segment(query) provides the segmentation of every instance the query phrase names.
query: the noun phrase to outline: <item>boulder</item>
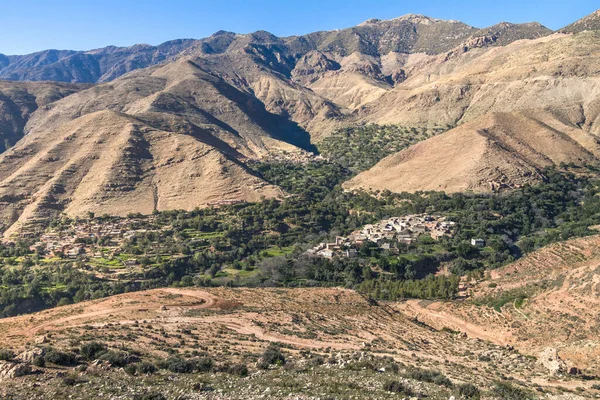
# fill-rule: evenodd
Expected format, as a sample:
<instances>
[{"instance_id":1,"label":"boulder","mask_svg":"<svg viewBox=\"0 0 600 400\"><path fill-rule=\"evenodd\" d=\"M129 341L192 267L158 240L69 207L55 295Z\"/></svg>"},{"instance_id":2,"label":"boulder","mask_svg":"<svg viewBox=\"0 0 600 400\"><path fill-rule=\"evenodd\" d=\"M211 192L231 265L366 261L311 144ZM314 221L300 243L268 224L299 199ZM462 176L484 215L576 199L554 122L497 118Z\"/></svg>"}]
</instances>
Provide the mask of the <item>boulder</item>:
<instances>
[{"instance_id":1,"label":"boulder","mask_svg":"<svg viewBox=\"0 0 600 400\"><path fill-rule=\"evenodd\" d=\"M16 360L27 363L33 363L34 359L37 357L43 357L45 353L45 350L41 348L34 348L30 350L27 350L19 354L16 358Z\"/></svg>"},{"instance_id":2,"label":"boulder","mask_svg":"<svg viewBox=\"0 0 600 400\"><path fill-rule=\"evenodd\" d=\"M9 379L24 376L32 373L32 369L29 364L0 361L0 380Z\"/></svg>"},{"instance_id":3,"label":"boulder","mask_svg":"<svg viewBox=\"0 0 600 400\"><path fill-rule=\"evenodd\" d=\"M546 348L540 355L538 359L538 364L543 366L549 370L550 374L555 375L567 372L567 367L565 362L559 357L557 349L553 348Z\"/></svg>"},{"instance_id":4,"label":"boulder","mask_svg":"<svg viewBox=\"0 0 600 400\"><path fill-rule=\"evenodd\" d=\"M48 342L48 338L44 335L40 336L35 337L34 342L36 344L44 344Z\"/></svg>"}]
</instances>

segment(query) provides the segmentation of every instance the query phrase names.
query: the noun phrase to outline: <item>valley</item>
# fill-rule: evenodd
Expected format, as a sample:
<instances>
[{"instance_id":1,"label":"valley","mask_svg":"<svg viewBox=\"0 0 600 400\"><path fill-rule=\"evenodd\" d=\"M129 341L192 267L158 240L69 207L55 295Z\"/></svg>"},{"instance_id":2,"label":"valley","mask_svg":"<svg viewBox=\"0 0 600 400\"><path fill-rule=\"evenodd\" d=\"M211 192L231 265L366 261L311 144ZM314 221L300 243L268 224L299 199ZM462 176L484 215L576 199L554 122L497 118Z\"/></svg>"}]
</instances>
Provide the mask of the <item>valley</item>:
<instances>
[{"instance_id":1,"label":"valley","mask_svg":"<svg viewBox=\"0 0 600 400\"><path fill-rule=\"evenodd\" d=\"M26 55L0 55L0 279L0 398L15 399L344 399L533 399L576 400L600 397L600 353L598 316L600 225L600 15L598 11L555 31L535 22L516 24L504 22L485 28L413 14L387 20L370 19L354 27L281 37L262 30L244 34L221 31L202 39L178 39L157 45L111 46L88 51L48 50Z\"/></svg>"}]
</instances>

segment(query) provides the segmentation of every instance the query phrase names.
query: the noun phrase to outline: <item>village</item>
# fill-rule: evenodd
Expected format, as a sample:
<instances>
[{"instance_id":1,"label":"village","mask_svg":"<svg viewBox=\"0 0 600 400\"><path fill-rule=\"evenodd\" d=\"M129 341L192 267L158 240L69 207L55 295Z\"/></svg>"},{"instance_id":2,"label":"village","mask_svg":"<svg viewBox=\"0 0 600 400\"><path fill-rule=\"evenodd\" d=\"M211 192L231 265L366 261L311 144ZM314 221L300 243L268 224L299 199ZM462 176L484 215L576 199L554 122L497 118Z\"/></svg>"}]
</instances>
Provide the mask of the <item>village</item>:
<instances>
[{"instance_id":1,"label":"village","mask_svg":"<svg viewBox=\"0 0 600 400\"><path fill-rule=\"evenodd\" d=\"M265 161L274 162L288 162L298 164L306 164L314 162L325 161L330 161L321 155L317 155L312 152L307 151L300 149L295 149L292 151L288 151L279 149L275 149L270 151L268 155L265 157Z\"/></svg>"},{"instance_id":2,"label":"village","mask_svg":"<svg viewBox=\"0 0 600 400\"><path fill-rule=\"evenodd\" d=\"M358 256L358 248L368 241L378 244L381 249L398 253L397 243L409 245L417 241L421 235L427 235L436 241L445 236L452 237L455 222L447 221L445 217L425 214L416 214L400 217L394 217L381 221L376 224L369 224L345 237L337 236L334 243L321 243L307 252L311 254L327 258L340 257L353 258Z\"/></svg>"},{"instance_id":3,"label":"village","mask_svg":"<svg viewBox=\"0 0 600 400\"><path fill-rule=\"evenodd\" d=\"M112 258L118 255L119 250L124 242L136 235L156 231L146 228L154 224L154 216L143 217L121 218L104 221L96 219L74 221L70 226L60 229L50 229L39 237L38 241L31 245L30 250L35 251L46 259L54 258L83 259L89 260L95 258ZM133 259L121 260L123 266L133 266L138 264L138 260Z\"/></svg>"}]
</instances>

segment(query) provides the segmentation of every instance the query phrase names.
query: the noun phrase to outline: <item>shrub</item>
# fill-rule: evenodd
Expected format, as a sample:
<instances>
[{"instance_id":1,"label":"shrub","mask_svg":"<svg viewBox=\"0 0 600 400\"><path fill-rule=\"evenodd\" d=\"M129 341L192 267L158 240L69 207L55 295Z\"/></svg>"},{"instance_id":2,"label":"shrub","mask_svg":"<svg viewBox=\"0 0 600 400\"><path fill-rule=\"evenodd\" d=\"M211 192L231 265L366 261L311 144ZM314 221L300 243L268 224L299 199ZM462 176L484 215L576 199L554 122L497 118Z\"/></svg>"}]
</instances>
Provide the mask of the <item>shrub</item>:
<instances>
[{"instance_id":1,"label":"shrub","mask_svg":"<svg viewBox=\"0 0 600 400\"><path fill-rule=\"evenodd\" d=\"M0 360L6 361L10 361L15 358L15 354L12 350L8 349L0 349Z\"/></svg>"},{"instance_id":2,"label":"shrub","mask_svg":"<svg viewBox=\"0 0 600 400\"><path fill-rule=\"evenodd\" d=\"M66 386L74 386L79 383L83 383L84 381L77 376L78 375L71 374L66 376L62 379L62 383Z\"/></svg>"},{"instance_id":3,"label":"shrub","mask_svg":"<svg viewBox=\"0 0 600 400\"><path fill-rule=\"evenodd\" d=\"M147 374L152 374L157 371L157 367L153 364L149 362L144 361L139 363L129 364L124 367L125 372L131 375L142 374L146 375Z\"/></svg>"},{"instance_id":4,"label":"shrub","mask_svg":"<svg viewBox=\"0 0 600 400\"><path fill-rule=\"evenodd\" d=\"M130 364L126 366L125 365L124 370L125 372L130 375L136 375L137 371L137 367L133 364Z\"/></svg>"},{"instance_id":5,"label":"shrub","mask_svg":"<svg viewBox=\"0 0 600 400\"><path fill-rule=\"evenodd\" d=\"M207 372L211 371L214 365L214 361L209 357L203 357L196 360L195 361L195 367L198 372Z\"/></svg>"},{"instance_id":6,"label":"shrub","mask_svg":"<svg viewBox=\"0 0 600 400\"><path fill-rule=\"evenodd\" d=\"M462 384L457 386L455 393L459 398L474 400L480 400L480 390L472 384L468 383L466 384Z\"/></svg>"},{"instance_id":7,"label":"shrub","mask_svg":"<svg viewBox=\"0 0 600 400\"><path fill-rule=\"evenodd\" d=\"M247 366L243 364L237 364L229 367L227 372L233 375L237 375L238 376L243 377L247 376L249 372Z\"/></svg>"},{"instance_id":8,"label":"shrub","mask_svg":"<svg viewBox=\"0 0 600 400\"><path fill-rule=\"evenodd\" d=\"M40 368L45 366L46 362L43 356L35 356L32 362L34 366L39 367L41 367Z\"/></svg>"},{"instance_id":9,"label":"shrub","mask_svg":"<svg viewBox=\"0 0 600 400\"><path fill-rule=\"evenodd\" d=\"M63 352L55 349L51 348L45 354L44 358L46 362L58 365L65 366L73 365L76 361L76 356L72 353Z\"/></svg>"},{"instance_id":10,"label":"shrub","mask_svg":"<svg viewBox=\"0 0 600 400\"><path fill-rule=\"evenodd\" d=\"M261 369L268 369L272 365L284 365L286 361L285 357L278 346L271 344L265 351L258 362L257 367Z\"/></svg>"},{"instance_id":11,"label":"shrub","mask_svg":"<svg viewBox=\"0 0 600 400\"><path fill-rule=\"evenodd\" d=\"M169 357L161 366L173 373L192 373L196 369L196 365L193 361L187 360L177 357Z\"/></svg>"},{"instance_id":12,"label":"shrub","mask_svg":"<svg viewBox=\"0 0 600 400\"><path fill-rule=\"evenodd\" d=\"M138 363L137 365L136 363L137 370L139 373L144 374L152 374L156 372L157 371L157 367L153 364L149 362L145 361Z\"/></svg>"},{"instance_id":13,"label":"shrub","mask_svg":"<svg viewBox=\"0 0 600 400\"><path fill-rule=\"evenodd\" d=\"M413 390L407 385L401 382L393 380L384 383L383 388L385 390L389 392L396 393L408 396L413 396Z\"/></svg>"},{"instance_id":14,"label":"shrub","mask_svg":"<svg viewBox=\"0 0 600 400\"><path fill-rule=\"evenodd\" d=\"M163 394L155 392L151 393L137 394L133 396L133 400L166 400L166 398Z\"/></svg>"},{"instance_id":15,"label":"shrub","mask_svg":"<svg viewBox=\"0 0 600 400\"><path fill-rule=\"evenodd\" d=\"M111 365L118 367L124 367L130 363L129 357L127 353L114 351L109 350L102 353L99 358L101 360L110 362Z\"/></svg>"},{"instance_id":16,"label":"shrub","mask_svg":"<svg viewBox=\"0 0 600 400\"><path fill-rule=\"evenodd\" d=\"M85 344L81 346L80 353L84 359L91 361L96 359L102 353L106 352L106 345L102 343L93 341L95 342L90 342Z\"/></svg>"},{"instance_id":17,"label":"shrub","mask_svg":"<svg viewBox=\"0 0 600 400\"><path fill-rule=\"evenodd\" d=\"M528 392L524 390L514 386L507 382L498 382L493 385L492 392L493 393L504 400L529 400L534 398Z\"/></svg>"},{"instance_id":18,"label":"shrub","mask_svg":"<svg viewBox=\"0 0 600 400\"><path fill-rule=\"evenodd\" d=\"M324 358L320 356L318 356L310 359L308 364L313 367L319 366L324 364L325 362Z\"/></svg>"},{"instance_id":19,"label":"shrub","mask_svg":"<svg viewBox=\"0 0 600 400\"><path fill-rule=\"evenodd\" d=\"M409 370L405 376L408 378L414 379L423 382L427 382L436 384L441 386L452 387L453 385L450 379L438 371L429 370L414 368Z\"/></svg>"}]
</instances>

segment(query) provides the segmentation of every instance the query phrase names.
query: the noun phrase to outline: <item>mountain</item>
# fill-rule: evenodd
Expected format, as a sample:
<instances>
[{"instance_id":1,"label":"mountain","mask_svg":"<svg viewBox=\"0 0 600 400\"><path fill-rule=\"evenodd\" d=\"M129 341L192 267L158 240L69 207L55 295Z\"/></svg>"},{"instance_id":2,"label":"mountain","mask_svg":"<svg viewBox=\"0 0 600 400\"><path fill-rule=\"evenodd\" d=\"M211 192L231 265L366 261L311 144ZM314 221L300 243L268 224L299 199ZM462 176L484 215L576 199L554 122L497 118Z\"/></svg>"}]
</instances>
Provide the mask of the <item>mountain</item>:
<instances>
[{"instance_id":1,"label":"mountain","mask_svg":"<svg viewBox=\"0 0 600 400\"><path fill-rule=\"evenodd\" d=\"M191 209L224 199L258 201L261 196L279 197L282 191L266 183L244 165L244 160L260 158L272 149L291 149L310 146L309 135L294 122L268 111L260 101L188 59L182 59L176 62L134 72L113 82L92 87L53 103L42 112L35 113L26 126L26 135L14 148L0 156L0 198L4 206L0 208L0 216L7 227L18 221L14 229L27 221L53 216L59 210L78 216L88 212L123 215L133 212L149 213L154 210ZM276 78L260 73L256 78L258 82ZM298 90L297 97L304 93Z\"/></svg>"},{"instance_id":2,"label":"mountain","mask_svg":"<svg viewBox=\"0 0 600 400\"><path fill-rule=\"evenodd\" d=\"M0 81L0 154L15 144L23 137L24 128L28 120L33 113L40 108L44 108L51 103L87 87L86 85L75 85L59 83L38 83L10 82Z\"/></svg>"},{"instance_id":3,"label":"mountain","mask_svg":"<svg viewBox=\"0 0 600 400\"><path fill-rule=\"evenodd\" d=\"M539 179L541 167L568 162L579 164L596 162L598 157L596 138L600 130L600 89L598 85L600 44L599 32L584 32L570 36L555 35L529 41L518 41L502 47L448 53L430 59L413 70L410 77L377 99L358 109L353 118L363 123L396 124L407 126L459 126L449 132L391 156L346 184L347 188L389 189L395 191L440 190L454 191L467 190L486 191L517 186Z\"/></svg>"},{"instance_id":4,"label":"mountain","mask_svg":"<svg viewBox=\"0 0 600 400\"><path fill-rule=\"evenodd\" d=\"M419 15L408 15L385 21L373 19L355 27L335 31L311 33L307 35L281 38L264 31L244 35L220 31L208 38L199 40L185 39L170 41L157 46L139 45L128 47L108 47L89 51L49 50L21 56L7 56L0 54L0 79L12 80L77 82L90 83L110 81L130 71L155 65L192 52L206 54L234 53L243 50L250 52L262 52L267 59L277 53L281 57L269 60L274 69L289 75L297 60L312 51L326 52L342 57L357 53L377 57L393 53L411 54L416 53L437 54L448 51L472 37L488 36L486 44L503 43L520 38L534 38L551 32L540 25L512 25L499 29L493 27L486 30L479 30L460 22L439 20Z\"/></svg>"},{"instance_id":5,"label":"mountain","mask_svg":"<svg viewBox=\"0 0 600 400\"><path fill-rule=\"evenodd\" d=\"M542 178L541 169L562 163L591 164L600 161L600 139L575 126L566 124L547 112L536 115L516 113L491 113L388 157L369 170L360 174L343 185L348 189L390 190L394 192L434 191L457 192L468 191L485 192L518 187L528 183L534 183Z\"/></svg>"},{"instance_id":6,"label":"mountain","mask_svg":"<svg viewBox=\"0 0 600 400\"><path fill-rule=\"evenodd\" d=\"M600 30L600 9L591 14L559 30L559 32L564 33L579 33L585 31L596 31Z\"/></svg>"},{"instance_id":7,"label":"mountain","mask_svg":"<svg viewBox=\"0 0 600 400\"><path fill-rule=\"evenodd\" d=\"M565 125L574 124L590 133L596 128L593 102L582 107L581 98L593 98L595 66L597 39L594 35L556 36L539 24L501 24L481 30L456 21L444 21L417 15L410 15L386 21L370 20L354 28L283 38L261 31L244 35L221 31L206 39L173 41L157 46L112 47L86 52L50 51L28 56L0 58L0 75L14 79L50 79L98 82L94 87L79 87L61 100L56 97L22 121L13 137L25 136L0 157L0 219L8 235L32 221L44 220L62 212L80 216L88 212L123 215L133 212L149 213L155 210L192 209L223 199L255 201L263 197L281 197L282 190L266 182L246 165L249 160L261 160L274 151L314 150L314 144L337 129L371 122L440 127L474 120L491 112L509 113L530 107L536 109L558 105L551 115ZM584 156L558 155L556 160L593 160L590 149ZM543 164L535 161L524 166L536 168ZM562 56L573 62L556 61ZM479 179L492 181L492 175Z\"/></svg>"},{"instance_id":8,"label":"mountain","mask_svg":"<svg viewBox=\"0 0 600 400\"><path fill-rule=\"evenodd\" d=\"M21 56L10 56L0 55L0 79L27 81L50 81L91 83L108 81L133 70L148 67L162 62L174 56L192 45L196 41L189 39L169 41L158 46L138 45L127 47L117 47L111 46L101 49L86 51L71 51L49 50Z\"/></svg>"}]
</instances>

